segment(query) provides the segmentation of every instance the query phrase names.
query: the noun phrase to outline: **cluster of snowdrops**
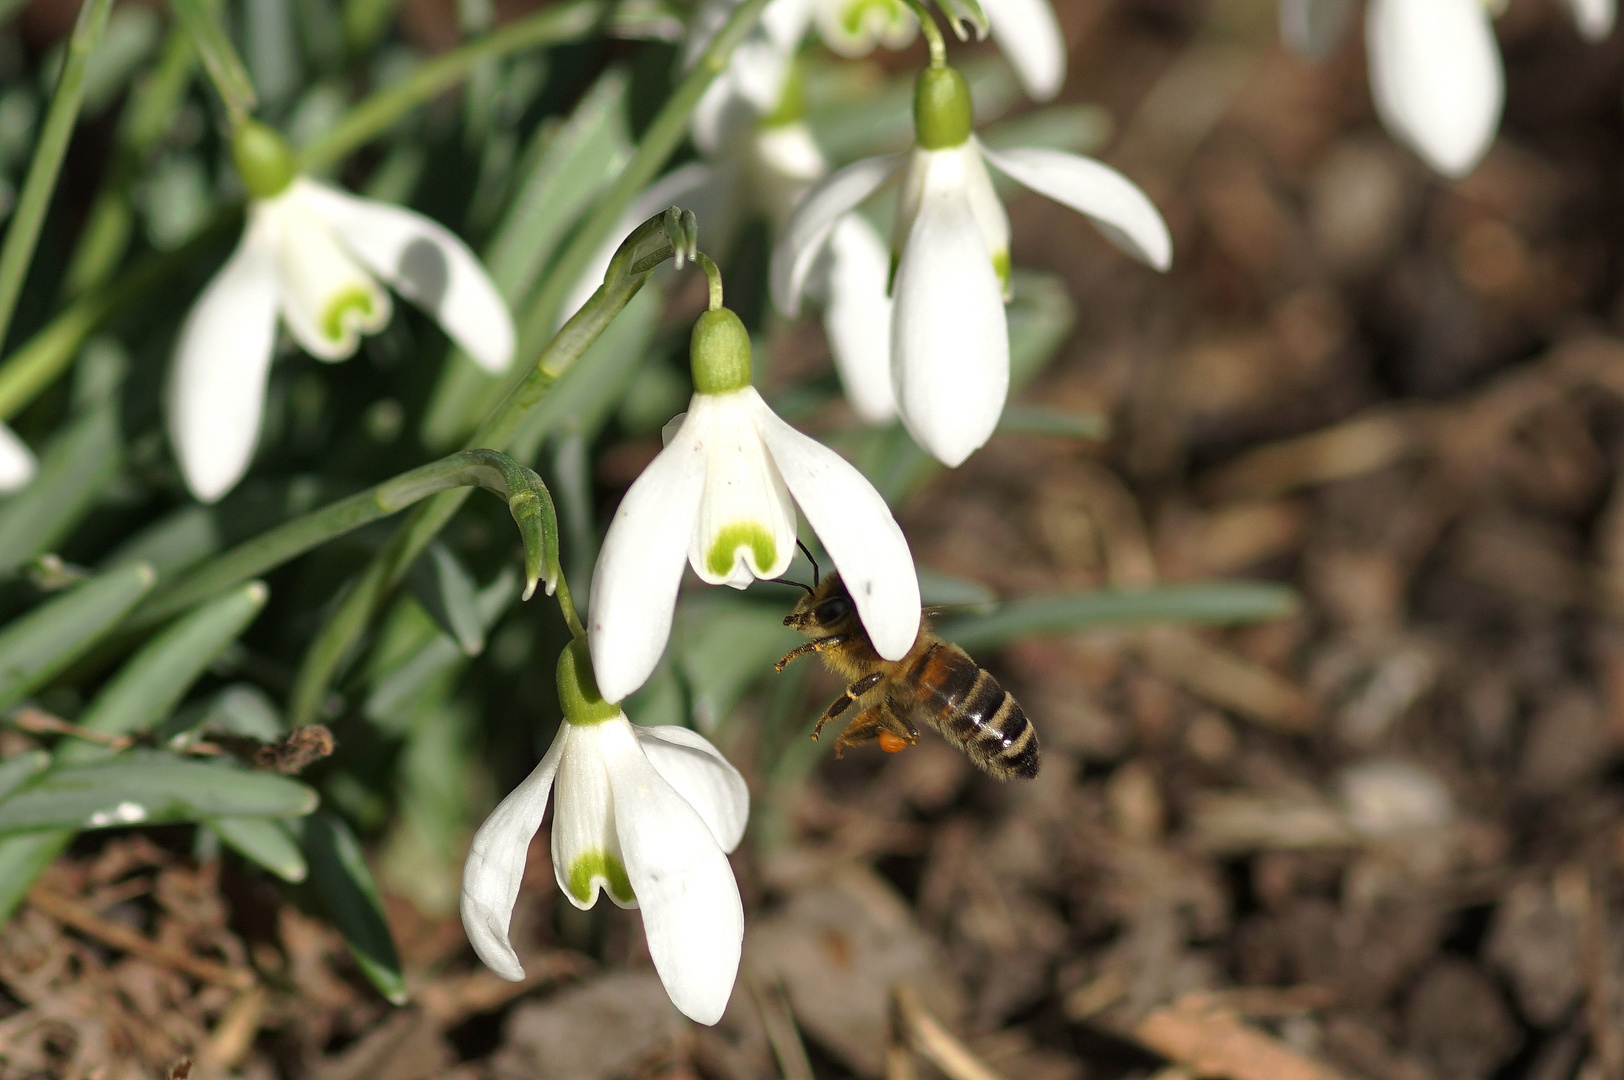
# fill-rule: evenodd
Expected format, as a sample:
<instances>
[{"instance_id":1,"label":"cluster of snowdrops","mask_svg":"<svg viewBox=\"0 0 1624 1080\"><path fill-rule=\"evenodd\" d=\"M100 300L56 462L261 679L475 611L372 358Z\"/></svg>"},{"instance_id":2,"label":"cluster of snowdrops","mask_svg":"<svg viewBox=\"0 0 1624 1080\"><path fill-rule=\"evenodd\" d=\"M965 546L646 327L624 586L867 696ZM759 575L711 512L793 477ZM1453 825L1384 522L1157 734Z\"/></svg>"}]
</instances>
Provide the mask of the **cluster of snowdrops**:
<instances>
[{"instance_id":1,"label":"cluster of snowdrops","mask_svg":"<svg viewBox=\"0 0 1624 1080\"><path fill-rule=\"evenodd\" d=\"M1096 160L1046 148L991 149L976 138L970 84L947 60L948 40L932 12L910 0L770 0L690 116L697 160L660 178L629 211L563 313L589 306L623 238L670 205L685 207L714 251L748 215L765 217L775 229L769 284L774 305L789 316L816 305L852 410L870 424L900 421L919 446L948 467L961 464L993 435L1009 392L1010 225L989 168L1084 214L1124 253L1161 271L1172 262L1171 236L1155 206L1129 179ZM694 392L687 411L665 426L665 447L629 489L611 523L592 577L588 612L557 662L563 722L544 759L483 823L466 861L461 906L466 932L483 961L506 979L524 976L508 930L530 843L555 795L550 851L558 884L574 906L590 908L604 890L616 905L640 907L652 961L675 1004L692 1019L714 1024L726 1008L739 966L744 911L727 857L744 835L750 796L741 775L702 735L683 727L633 725L618 704L648 680L665 649L685 563L703 582L739 588L784 574L796 550L799 510L844 581L876 651L893 661L907 654L921 626L920 586L908 545L885 500L847 460L778 417L752 385L751 343L708 257L676 245L710 274L710 307L694 324L690 353ZM480 367L500 373L516 362L513 317L479 261L459 238L424 216L300 175L283 136L248 116L234 116L230 146L251 202L241 243L194 303L176 339L167 400L168 434L187 485L200 502L218 501L244 477L255 451L279 325L319 360L342 361L391 318L392 291L425 309ZM1477 0L1370 0L1366 18L1372 91L1382 121L1442 175L1461 176L1485 154L1497 127L1505 81L1488 14ZM865 159L832 173L808 126L794 113L796 58L812 36L844 57L908 44L923 32L931 59L915 81L913 147L894 155ZM940 11L957 36L992 36L1033 99L1054 98L1065 79L1065 46L1049 0L955 0ZM1282 0L1282 36L1310 55L1328 49L1347 13L1344 0ZM717 0L692 15L685 55L694 64L740 3ZM0 490L26 487L35 469L30 449L0 425ZM1571 0L1580 32L1597 41L1613 30L1609 0ZM891 237L882 238L860 208L890 184L897 200Z\"/></svg>"}]
</instances>

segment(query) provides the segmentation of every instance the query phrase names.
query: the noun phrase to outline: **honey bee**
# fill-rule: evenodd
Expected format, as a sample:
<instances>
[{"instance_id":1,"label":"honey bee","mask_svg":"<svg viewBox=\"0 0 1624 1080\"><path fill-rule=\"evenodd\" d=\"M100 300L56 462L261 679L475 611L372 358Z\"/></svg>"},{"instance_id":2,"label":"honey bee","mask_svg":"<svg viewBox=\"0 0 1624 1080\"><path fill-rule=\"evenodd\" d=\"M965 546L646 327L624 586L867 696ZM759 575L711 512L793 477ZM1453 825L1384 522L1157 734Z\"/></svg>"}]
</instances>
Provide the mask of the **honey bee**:
<instances>
[{"instance_id":1,"label":"honey bee","mask_svg":"<svg viewBox=\"0 0 1624 1080\"><path fill-rule=\"evenodd\" d=\"M960 749L974 764L1000 780L1038 775L1040 760L1037 733L1012 695L959 647L936 636L924 618L913 646L902 660L888 661L877 653L838 574L832 574L813 586L793 582L808 591L783 623L812 638L789 653L776 665L778 671L806 652L816 652L829 669L852 682L818 719L811 736L816 740L824 725L860 702L864 703L834 744L837 758L845 748L874 740L887 752L897 752L916 743L920 735L916 722L936 729L946 741Z\"/></svg>"}]
</instances>

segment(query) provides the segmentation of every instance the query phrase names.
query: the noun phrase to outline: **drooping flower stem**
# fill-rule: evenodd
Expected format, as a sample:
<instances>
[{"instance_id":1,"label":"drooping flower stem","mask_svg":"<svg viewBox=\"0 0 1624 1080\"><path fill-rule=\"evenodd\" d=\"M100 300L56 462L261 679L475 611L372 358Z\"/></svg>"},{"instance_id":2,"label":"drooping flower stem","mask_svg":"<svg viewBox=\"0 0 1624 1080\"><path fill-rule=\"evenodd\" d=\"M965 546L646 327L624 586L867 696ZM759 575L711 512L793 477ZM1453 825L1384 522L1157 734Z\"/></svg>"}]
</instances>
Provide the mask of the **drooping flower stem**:
<instances>
[{"instance_id":1,"label":"drooping flower stem","mask_svg":"<svg viewBox=\"0 0 1624 1080\"><path fill-rule=\"evenodd\" d=\"M221 99L233 126L237 126L249 117L258 104L257 94L247 70L220 21L216 7L201 0L171 0L170 6L193 43L204 68Z\"/></svg>"},{"instance_id":2,"label":"drooping flower stem","mask_svg":"<svg viewBox=\"0 0 1624 1080\"><path fill-rule=\"evenodd\" d=\"M0 253L0 344L5 340L28 269L34 253L65 154L81 108L90 54L99 42L110 18L111 0L84 0L68 45L53 97Z\"/></svg>"},{"instance_id":3,"label":"drooping flower stem","mask_svg":"<svg viewBox=\"0 0 1624 1080\"><path fill-rule=\"evenodd\" d=\"M566 296L634 197L649 183L686 136L691 114L704 92L727 65L734 50L757 21L769 0L745 0L730 16L697 63L654 117L633 157L552 270L520 327L519 350L523 356L538 327L550 326ZM317 634L302 663L290 700L290 712L293 717L313 718L330 682L396 582L461 505L467 493L447 490L419 507L366 569ZM583 353L638 290L652 267L675 253L675 246L668 237L664 252L639 275L621 277L637 263L630 237L613 260L604 285L557 333L519 383L508 391L470 441L470 445L505 449L528 412Z\"/></svg>"},{"instance_id":4,"label":"drooping flower stem","mask_svg":"<svg viewBox=\"0 0 1624 1080\"><path fill-rule=\"evenodd\" d=\"M264 573L324 543L448 489L482 487L507 501L526 547L527 597L538 582L558 591L560 604L573 628L579 624L559 569L558 523L551 495L538 475L501 454L486 449L465 450L407 472L272 529L215 558L178 581L163 586L131 616L126 628L138 629L158 623L214 595Z\"/></svg>"},{"instance_id":5,"label":"drooping flower stem","mask_svg":"<svg viewBox=\"0 0 1624 1080\"><path fill-rule=\"evenodd\" d=\"M697 252L694 260L700 265L706 274L709 288L709 299L708 310L715 311L722 308L724 301L722 275L717 265L709 256L702 252Z\"/></svg>"},{"instance_id":6,"label":"drooping flower stem","mask_svg":"<svg viewBox=\"0 0 1624 1080\"><path fill-rule=\"evenodd\" d=\"M939 68L945 66L946 62L945 40L938 25L924 3L919 0L905 0L906 5L914 11L928 44L931 68Z\"/></svg>"}]
</instances>

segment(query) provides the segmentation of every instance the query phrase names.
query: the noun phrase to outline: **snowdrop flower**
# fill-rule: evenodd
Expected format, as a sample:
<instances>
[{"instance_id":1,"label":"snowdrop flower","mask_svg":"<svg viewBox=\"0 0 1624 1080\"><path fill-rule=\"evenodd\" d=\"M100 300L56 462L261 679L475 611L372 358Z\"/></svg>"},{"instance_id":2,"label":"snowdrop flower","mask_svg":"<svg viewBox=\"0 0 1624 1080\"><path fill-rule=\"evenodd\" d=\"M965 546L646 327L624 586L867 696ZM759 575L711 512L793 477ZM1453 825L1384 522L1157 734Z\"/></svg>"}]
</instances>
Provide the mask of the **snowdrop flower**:
<instances>
[{"instance_id":1,"label":"snowdrop flower","mask_svg":"<svg viewBox=\"0 0 1624 1080\"><path fill-rule=\"evenodd\" d=\"M726 1009L741 958L743 907L727 856L741 841L748 816L748 789L738 771L699 734L678 726L643 727L631 724L619 707L605 702L595 686L585 648L577 640L565 649L558 664L558 689L564 717L551 748L530 776L509 794L476 832L463 871L461 912L465 930L478 955L495 973L511 981L523 980L524 970L509 940L510 921L523 876L529 842L538 829L553 789L557 796L550 843L557 884L576 908L591 908L603 890L618 907L640 907L651 958L671 1000L686 1015L703 1024L715 1024Z\"/></svg>"},{"instance_id":2,"label":"snowdrop flower","mask_svg":"<svg viewBox=\"0 0 1624 1080\"><path fill-rule=\"evenodd\" d=\"M607 532L595 570L590 599L589 636L593 666L606 699L619 700L638 688L654 670L668 638L684 561L706 582L740 587L784 573L794 555L798 504L846 582L874 646L886 659L902 659L917 637L921 613L918 581L906 540L882 497L850 463L778 418L751 385L750 338L736 315L722 307L714 285L715 306L697 320L690 345L695 392L688 411L666 446L627 492Z\"/></svg>"},{"instance_id":3,"label":"snowdrop flower","mask_svg":"<svg viewBox=\"0 0 1624 1080\"><path fill-rule=\"evenodd\" d=\"M25 443L6 425L0 422L0 495L21 489L31 481L37 470L36 459Z\"/></svg>"},{"instance_id":4,"label":"snowdrop flower","mask_svg":"<svg viewBox=\"0 0 1624 1080\"><path fill-rule=\"evenodd\" d=\"M1453 180L1469 173L1487 151L1499 126L1506 88L1503 63L1491 22L1491 5L1478 0L1370 0L1366 12L1366 41L1372 96L1384 127L1412 148L1435 171ZM1281 0L1279 11L1281 35L1298 53L1316 59L1328 53L1340 36L1349 11L1350 0ZM1593 43L1610 37L1616 21L1616 0L1566 0L1580 36Z\"/></svg>"},{"instance_id":5,"label":"snowdrop flower","mask_svg":"<svg viewBox=\"0 0 1624 1080\"><path fill-rule=\"evenodd\" d=\"M199 297L185 319L177 341L168 394L168 428L188 486L199 500L212 503L236 484L248 466L258 434L278 315L301 347L321 361L341 361L354 354L361 334L378 332L391 318L391 300L380 279L435 317L447 334L488 370L496 373L508 366L515 342L510 312L472 252L445 228L415 212L358 197L296 174L291 153L279 134L250 121L233 133L233 154L251 195L245 232L236 250Z\"/></svg>"},{"instance_id":6,"label":"snowdrop flower","mask_svg":"<svg viewBox=\"0 0 1624 1080\"><path fill-rule=\"evenodd\" d=\"M1066 48L1060 25L1050 0L980 0L992 38L1003 52L1029 96L1042 102L1058 95L1066 76ZM902 0L815 0L815 23L824 42L833 52L849 57L866 56L877 44L896 49L911 44L919 26L915 15Z\"/></svg>"},{"instance_id":7,"label":"snowdrop flower","mask_svg":"<svg viewBox=\"0 0 1624 1080\"><path fill-rule=\"evenodd\" d=\"M1142 191L1118 172L1094 160L1061 151L1033 148L993 151L971 133L971 103L967 83L955 69L935 64L920 74L915 97L916 146L907 153L861 160L827 178L807 195L789 222L771 262L771 292L778 307L794 315L814 266L837 223L896 173L905 172L892 244L895 273L892 289L891 377L899 415L917 443L947 465L956 466L987 441L999 420L1008 391L1009 347L1004 305L1010 267L1008 218L987 174L987 162L1016 181L1089 216L1109 240L1134 257L1164 271L1171 262L1171 240L1160 214Z\"/></svg>"}]
</instances>

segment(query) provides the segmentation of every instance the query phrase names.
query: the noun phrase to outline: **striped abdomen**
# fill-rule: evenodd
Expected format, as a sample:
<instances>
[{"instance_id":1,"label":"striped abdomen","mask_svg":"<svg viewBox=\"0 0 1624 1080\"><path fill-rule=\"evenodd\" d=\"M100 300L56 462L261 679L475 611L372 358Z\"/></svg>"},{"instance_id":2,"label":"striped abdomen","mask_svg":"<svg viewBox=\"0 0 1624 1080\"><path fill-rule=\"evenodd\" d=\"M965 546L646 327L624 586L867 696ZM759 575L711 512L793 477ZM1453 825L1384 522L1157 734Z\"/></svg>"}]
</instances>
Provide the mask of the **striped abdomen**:
<instances>
[{"instance_id":1,"label":"striped abdomen","mask_svg":"<svg viewBox=\"0 0 1624 1080\"><path fill-rule=\"evenodd\" d=\"M1031 778L1037 775L1040 762L1036 731L1012 695L956 645L938 641L919 657L911 674L918 694L915 717L935 728L980 767L1001 780L1016 775Z\"/></svg>"}]
</instances>

